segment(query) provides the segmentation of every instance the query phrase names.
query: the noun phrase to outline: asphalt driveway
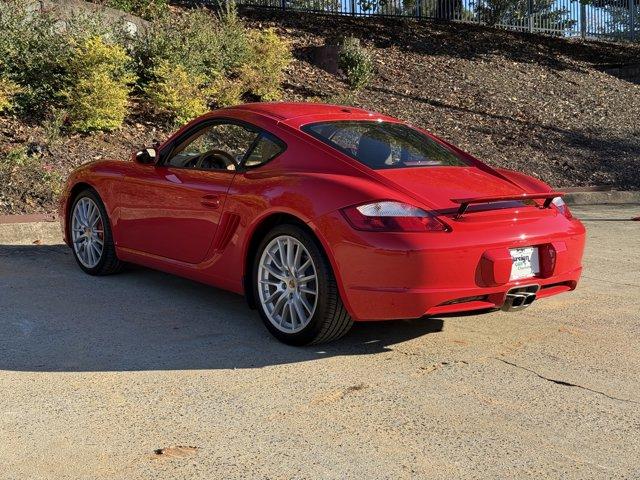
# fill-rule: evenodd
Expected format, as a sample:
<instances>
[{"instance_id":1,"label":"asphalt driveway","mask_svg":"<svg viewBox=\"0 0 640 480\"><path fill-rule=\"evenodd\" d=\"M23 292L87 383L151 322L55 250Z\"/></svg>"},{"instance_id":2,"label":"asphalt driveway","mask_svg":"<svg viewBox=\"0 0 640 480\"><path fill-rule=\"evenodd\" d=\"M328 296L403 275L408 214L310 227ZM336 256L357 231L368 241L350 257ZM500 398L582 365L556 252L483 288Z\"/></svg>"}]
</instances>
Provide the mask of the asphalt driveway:
<instances>
[{"instance_id":1,"label":"asphalt driveway","mask_svg":"<svg viewBox=\"0 0 640 480\"><path fill-rule=\"evenodd\" d=\"M583 281L577 291L537 302L525 312L361 324L337 343L308 348L292 348L274 341L241 297L150 270L134 267L117 276L94 278L82 274L66 247L53 245L0 246L0 479L79 478L202 478L640 478L640 223L627 220L640 214L640 206L577 207L573 212L586 221L588 240Z\"/></svg>"}]
</instances>

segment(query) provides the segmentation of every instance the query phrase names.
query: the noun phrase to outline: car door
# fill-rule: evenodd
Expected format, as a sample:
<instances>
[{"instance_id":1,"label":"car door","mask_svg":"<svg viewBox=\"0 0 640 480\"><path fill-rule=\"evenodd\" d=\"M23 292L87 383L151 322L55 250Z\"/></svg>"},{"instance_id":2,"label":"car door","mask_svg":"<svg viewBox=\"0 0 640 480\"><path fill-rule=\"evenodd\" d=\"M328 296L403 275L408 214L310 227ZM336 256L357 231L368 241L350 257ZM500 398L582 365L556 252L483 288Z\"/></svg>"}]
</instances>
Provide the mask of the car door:
<instances>
[{"instance_id":1,"label":"car door","mask_svg":"<svg viewBox=\"0 0 640 480\"><path fill-rule=\"evenodd\" d=\"M191 264L196 264L204 260L214 237L224 209L225 200L238 166L257 137L259 132L253 127L229 120L206 120L192 126L160 148L158 163L154 165L136 164L127 178L127 188L120 194L118 221L118 245L125 248Z\"/></svg>"}]
</instances>

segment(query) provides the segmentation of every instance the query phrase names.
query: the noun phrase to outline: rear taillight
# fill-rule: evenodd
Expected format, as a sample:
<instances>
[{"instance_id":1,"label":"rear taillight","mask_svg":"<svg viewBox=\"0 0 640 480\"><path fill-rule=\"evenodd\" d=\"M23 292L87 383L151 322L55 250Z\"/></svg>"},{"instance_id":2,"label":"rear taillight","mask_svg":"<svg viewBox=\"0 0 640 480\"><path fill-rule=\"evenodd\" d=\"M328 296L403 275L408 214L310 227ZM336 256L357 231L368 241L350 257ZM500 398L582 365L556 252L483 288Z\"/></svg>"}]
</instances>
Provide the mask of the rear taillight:
<instances>
[{"instance_id":1,"label":"rear taillight","mask_svg":"<svg viewBox=\"0 0 640 480\"><path fill-rule=\"evenodd\" d=\"M429 213L419 208L405 203L392 201L379 201L346 208L341 210L343 214L352 227L358 230L384 232L442 232L450 230L445 224Z\"/></svg>"},{"instance_id":2,"label":"rear taillight","mask_svg":"<svg viewBox=\"0 0 640 480\"><path fill-rule=\"evenodd\" d=\"M559 212L563 215L568 219L572 219L573 217L568 207L561 197L555 197L552 201L553 204Z\"/></svg>"}]
</instances>

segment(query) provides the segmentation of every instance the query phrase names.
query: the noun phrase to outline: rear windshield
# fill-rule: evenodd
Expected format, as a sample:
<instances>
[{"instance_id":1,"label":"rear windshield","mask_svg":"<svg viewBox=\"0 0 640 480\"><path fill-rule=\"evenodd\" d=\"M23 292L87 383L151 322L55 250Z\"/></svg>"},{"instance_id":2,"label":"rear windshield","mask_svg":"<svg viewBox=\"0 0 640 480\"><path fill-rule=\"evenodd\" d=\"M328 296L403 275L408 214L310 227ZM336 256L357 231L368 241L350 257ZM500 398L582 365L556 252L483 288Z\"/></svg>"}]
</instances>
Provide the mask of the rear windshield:
<instances>
[{"instance_id":1,"label":"rear windshield","mask_svg":"<svg viewBox=\"0 0 640 480\"><path fill-rule=\"evenodd\" d=\"M469 166L459 155L420 132L404 124L375 121L333 121L305 125L302 130L314 136L322 141L373 169L385 169L415 167L448 166Z\"/></svg>"}]
</instances>

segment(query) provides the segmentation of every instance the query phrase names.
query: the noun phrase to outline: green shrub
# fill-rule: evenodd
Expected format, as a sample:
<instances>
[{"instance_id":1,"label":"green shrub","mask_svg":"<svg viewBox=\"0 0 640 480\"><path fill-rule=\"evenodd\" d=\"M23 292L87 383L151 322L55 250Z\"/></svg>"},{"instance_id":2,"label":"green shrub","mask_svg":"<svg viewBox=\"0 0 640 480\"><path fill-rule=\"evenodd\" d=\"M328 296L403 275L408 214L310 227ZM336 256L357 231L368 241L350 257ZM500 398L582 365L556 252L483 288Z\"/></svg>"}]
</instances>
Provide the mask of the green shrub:
<instances>
[{"instance_id":1,"label":"green shrub","mask_svg":"<svg viewBox=\"0 0 640 480\"><path fill-rule=\"evenodd\" d=\"M167 0L107 0L103 3L109 7L117 9L139 16L148 20L153 20L166 14L169 12L169 5Z\"/></svg>"},{"instance_id":2,"label":"green shrub","mask_svg":"<svg viewBox=\"0 0 640 480\"><path fill-rule=\"evenodd\" d=\"M119 34L116 27L111 26L98 16L89 17L80 15L75 15L61 23L52 10L42 10L35 9L24 2L11 0L0 2L0 59L3 61L1 75L21 87L15 96L15 103L22 113L38 119L46 118L54 111L66 110L69 99L76 101L69 91L84 93L82 99L87 97L91 90L100 90L109 96L113 91L108 84L93 88L89 85L90 81L81 71L79 65L86 63L86 59L77 59L76 56L88 54L77 45L84 45L93 38L100 36L116 39ZM94 74L96 82L102 82L115 76ZM100 101L101 93L95 92L91 101ZM114 63L106 62L105 70Z\"/></svg>"},{"instance_id":3,"label":"green shrub","mask_svg":"<svg viewBox=\"0 0 640 480\"><path fill-rule=\"evenodd\" d=\"M35 116L47 111L52 105L59 105L62 101L58 94L68 86L67 68L71 54L68 35L64 34L56 24L57 20L53 15L47 12L38 13L30 12L22 2L14 1L2 1L0 5L0 57L5 68L5 75L24 88L16 98L17 104L25 111L30 111Z\"/></svg>"},{"instance_id":4,"label":"green shrub","mask_svg":"<svg viewBox=\"0 0 640 480\"><path fill-rule=\"evenodd\" d=\"M180 65L190 74L202 75L208 78L217 76L223 73L223 59L224 53L219 44L219 31L217 19L205 9L194 9L179 15L164 17L153 23L147 31L134 40L133 55L141 82L143 86L156 79L157 69L161 64Z\"/></svg>"},{"instance_id":5,"label":"green shrub","mask_svg":"<svg viewBox=\"0 0 640 480\"><path fill-rule=\"evenodd\" d=\"M272 28L264 31L251 31L249 35L249 42L251 50L251 55L243 70L242 79L248 91L263 100L268 101L281 99L281 85L285 70L289 65L292 59L289 43L280 38Z\"/></svg>"},{"instance_id":6,"label":"green shrub","mask_svg":"<svg viewBox=\"0 0 640 480\"><path fill-rule=\"evenodd\" d=\"M14 211L18 213L25 208L43 207L49 209L54 208L63 183L62 176L52 166L46 165L39 156L28 156L24 148L15 148L5 152L0 152L0 178L2 178L2 189L0 189L0 208L5 211ZM21 209L16 210L12 203L15 198L21 198Z\"/></svg>"},{"instance_id":7,"label":"green shrub","mask_svg":"<svg viewBox=\"0 0 640 480\"><path fill-rule=\"evenodd\" d=\"M21 92L22 92L22 88L18 84L7 78L3 76L0 76L0 113L8 110L12 110L15 106L14 101L15 96Z\"/></svg>"},{"instance_id":8,"label":"green shrub","mask_svg":"<svg viewBox=\"0 0 640 480\"><path fill-rule=\"evenodd\" d=\"M204 76L196 74L192 75L181 65L172 65L167 61L163 61L154 69L153 73L155 80L151 81L146 88L146 93L155 109L163 113L173 116L177 122L184 123L206 112L207 108L207 102L206 95L202 87L205 82Z\"/></svg>"},{"instance_id":9,"label":"green shrub","mask_svg":"<svg viewBox=\"0 0 640 480\"><path fill-rule=\"evenodd\" d=\"M250 44L249 31L237 14L237 10L234 3L230 2L224 9L220 11L216 17L216 29L217 33L214 40L215 48L219 51L220 57L220 73L228 77L232 76L239 73L245 65L253 59L253 50Z\"/></svg>"},{"instance_id":10,"label":"green shrub","mask_svg":"<svg viewBox=\"0 0 640 480\"><path fill-rule=\"evenodd\" d=\"M147 32L136 40L133 47L133 55L136 61L142 89L150 100L153 107L162 112L171 114L177 121L188 119L205 111L211 104L222 105L237 103L246 89L230 80L239 78L241 72L252 54L246 28L236 13L235 7L231 5L216 16L205 9L192 9L179 15L158 19Z\"/></svg>"},{"instance_id":11,"label":"green shrub","mask_svg":"<svg viewBox=\"0 0 640 480\"><path fill-rule=\"evenodd\" d=\"M223 107L236 105L242 102L242 97L246 90L244 82L239 78L234 78L220 77L207 88L206 93L209 103L219 107Z\"/></svg>"},{"instance_id":12,"label":"green shrub","mask_svg":"<svg viewBox=\"0 0 640 480\"><path fill-rule=\"evenodd\" d=\"M374 72L372 59L368 51L363 47L358 39L354 37L346 37L340 47L338 62L339 67L346 75L349 86L352 90L358 90L366 86L372 80Z\"/></svg>"},{"instance_id":13,"label":"green shrub","mask_svg":"<svg viewBox=\"0 0 640 480\"><path fill-rule=\"evenodd\" d=\"M76 47L70 63L69 73L73 81L72 85L65 93L69 118L73 130L85 132L95 130L111 131L121 126L127 113L128 97L131 89L130 84L136 80L130 69L131 60L124 48L120 45L106 43L101 37L93 37L85 40Z\"/></svg>"}]
</instances>

